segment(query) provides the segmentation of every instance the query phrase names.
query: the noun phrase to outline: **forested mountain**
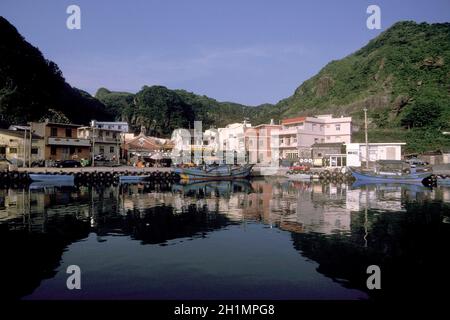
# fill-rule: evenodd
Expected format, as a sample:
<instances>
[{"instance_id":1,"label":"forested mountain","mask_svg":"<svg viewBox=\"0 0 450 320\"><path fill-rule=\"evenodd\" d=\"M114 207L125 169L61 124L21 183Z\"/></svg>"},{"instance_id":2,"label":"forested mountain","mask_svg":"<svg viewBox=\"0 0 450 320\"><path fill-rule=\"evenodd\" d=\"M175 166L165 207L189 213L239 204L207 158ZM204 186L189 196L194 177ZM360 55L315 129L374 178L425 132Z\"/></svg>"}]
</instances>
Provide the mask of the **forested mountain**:
<instances>
[{"instance_id":1,"label":"forested mountain","mask_svg":"<svg viewBox=\"0 0 450 320\"><path fill-rule=\"evenodd\" d=\"M70 86L65 80L57 65L53 62L45 59L40 51L28 43L6 19L0 16L0 127L4 127L10 124L23 124L31 120L38 120L46 116L50 116L55 113L49 113L49 109L55 110L63 114L76 123L84 123L90 119L98 118L107 119L111 117L102 103L85 92Z\"/></svg>"},{"instance_id":2,"label":"forested mountain","mask_svg":"<svg viewBox=\"0 0 450 320\"><path fill-rule=\"evenodd\" d=\"M274 105L266 104L254 107L230 102L220 102L212 98L181 90L173 90L160 86L144 86L138 93L114 92L104 88L99 89L94 98L66 83L57 65L43 57L39 50L26 42L13 26L0 17L0 126L48 117L54 114L63 115L73 122L85 123L94 118L99 120L116 119L129 121L132 128L137 131L142 125L146 126L150 133L159 136L168 136L175 128L192 126L193 120L202 120L204 129L212 126L219 127L246 119L255 125L292 116L331 113L336 116L348 115L353 117L356 128L362 124L364 107L368 109L370 125L369 137L371 141L407 141L410 152L450 147L450 140L440 132L450 129L450 23L433 24L409 22L399 22L372 40L364 47L342 59L330 62L316 75L302 83L291 96ZM354 134L354 141L362 141L361 131Z\"/></svg>"}]
</instances>

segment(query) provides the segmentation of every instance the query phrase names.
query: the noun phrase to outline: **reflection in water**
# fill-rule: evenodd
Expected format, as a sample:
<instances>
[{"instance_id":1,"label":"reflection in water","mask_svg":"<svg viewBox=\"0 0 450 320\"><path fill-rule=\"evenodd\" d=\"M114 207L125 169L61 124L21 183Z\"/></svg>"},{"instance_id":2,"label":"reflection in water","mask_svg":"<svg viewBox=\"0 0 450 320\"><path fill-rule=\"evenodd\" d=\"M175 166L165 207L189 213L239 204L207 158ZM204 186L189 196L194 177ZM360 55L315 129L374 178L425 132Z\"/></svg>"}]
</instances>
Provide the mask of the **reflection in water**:
<instances>
[{"instance_id":1,"label":"reflection in water","mask_svg":"<svg viewBox=\"0 0 450 320\"><path fill-rule=\"evenodd\" d=\"M275 179L162 185L143 184L102 187L36 186L20 190L16 189L0 190L0 237L4 262L0 267L1 273L9 275L2 294L9 298L45 299L64 298L260 298L331 299L388 298L398 295L418 295L436 285L448 266L443 253L450 237L449 218L450 189L441 187L434 190L412 185L359 185L307 183ZM83 271L84 291L75 293L65 289L65 266L78 263ZM372 264L380 265L383 273L383 290L378 292L366 290L366 267Z\"/></svg>"}]
</instances>

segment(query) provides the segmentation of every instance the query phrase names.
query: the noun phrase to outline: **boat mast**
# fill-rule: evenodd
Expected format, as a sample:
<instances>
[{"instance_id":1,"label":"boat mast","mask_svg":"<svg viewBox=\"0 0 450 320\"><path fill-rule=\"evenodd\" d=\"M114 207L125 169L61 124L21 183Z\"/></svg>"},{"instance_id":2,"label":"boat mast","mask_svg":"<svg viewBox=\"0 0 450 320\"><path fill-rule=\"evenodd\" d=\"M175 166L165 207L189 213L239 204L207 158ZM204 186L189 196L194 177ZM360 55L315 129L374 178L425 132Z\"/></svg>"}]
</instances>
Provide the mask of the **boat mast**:
<instances>
[{"instance_id":1,"label":"boat mast","mask_svg":"<svg viewBox=\"0 0 450 320\"><path fill-rule=\"evenodd\" d=\"M368 132L367 115L367 109L365 106L364 111L365 129L365 136L366 154L366 167L368 170L369 166L369 153L368 136Z\"/></svg>"}]
</instances>

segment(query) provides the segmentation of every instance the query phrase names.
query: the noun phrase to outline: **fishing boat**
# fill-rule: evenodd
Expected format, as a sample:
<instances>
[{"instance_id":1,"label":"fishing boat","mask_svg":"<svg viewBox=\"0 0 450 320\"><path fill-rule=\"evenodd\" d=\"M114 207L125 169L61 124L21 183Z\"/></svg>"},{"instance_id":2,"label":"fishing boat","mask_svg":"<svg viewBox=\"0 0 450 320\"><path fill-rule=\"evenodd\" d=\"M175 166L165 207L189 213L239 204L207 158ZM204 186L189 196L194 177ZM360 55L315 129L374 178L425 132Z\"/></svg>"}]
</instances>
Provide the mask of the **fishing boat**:
<instances>
[{"instance_id":1,"label":"fishing boat","mask_svg":"<svg viewBox=\"0 0 450 320\"><path fill-rule=\"evenodd\" d=\"M250 175L253 165L254 164L236 165L229 165L226 164L222 165L209 165L200 166L192 168L178 168L173 171L180 175L181 179L194 180L218 180L241 179L246 178Z\"/></svg>"},{"instance_id":2,"label":"fishing boat","mask_svg":"<svg viewBox=\"0 0 450 320\"><path fill-rule=\"evenodd\" d=\"M56 181L45 181L33 182L29 185L29 189L32 190L36 190L54 188L61 188L66 187L70 188L75 186L73 182L74 181L70 181L58 180Z\"/></svg>"},{"instance_id":3,"label":"fishing boat","mask_svg":"<svg viewBox=\"0 0 450 320\"><path fill-rule=\"evenodd\" d=\"M448 186L450 186L450 177L444 177L438 176L437 179L437 185Z\"/></svg>"},{"instance_id":4,"label":"fishing boat","mask_svg":"<svg viewBox=\"0 0 450 320\"><path fill-rule=\"evenodd\" d=\"M74 177L73 175L55 174L51 174L35 173L37 174L30 173L29 176L32 181L39 182L64 182L73 183L74 181Z\"/></svg>"},{"instance_id":5,"label":"fishing boat","mask_svg":"<svg viewBox=\"0 0 450 320\"><path fill-rule=\"evenodd\" d=\"M417 168L409 167L407 163L399 160L378 160L373 171L364 171L349 167L349 170L354 177L359 181L389 183L422 183L424 179L428 178L432 175L432 171L425 171L419 172L415 170Z\"/></svg>"},{"instance_id":6,"label":"fishing boat","mask_svg":"<svg viewBox=\"0 0 450 320\"><path fill-rule=\"evenodd\" d=\"M151 179L151 175L122 175L124 176L119 176L119 182L122 183L133 183L139 182L146 181Z\"/></svg>"}]
</instances>

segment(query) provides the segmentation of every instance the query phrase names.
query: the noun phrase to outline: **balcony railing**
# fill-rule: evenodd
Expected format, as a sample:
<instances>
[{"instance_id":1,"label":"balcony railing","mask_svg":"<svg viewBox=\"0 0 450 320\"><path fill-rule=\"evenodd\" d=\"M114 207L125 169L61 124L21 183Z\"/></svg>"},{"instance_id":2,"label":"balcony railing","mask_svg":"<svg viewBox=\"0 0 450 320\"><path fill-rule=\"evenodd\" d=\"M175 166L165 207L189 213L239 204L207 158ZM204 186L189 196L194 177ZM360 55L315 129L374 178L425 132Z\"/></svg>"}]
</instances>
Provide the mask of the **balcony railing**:
<instances>
[{"instance_id":1,"label":"balcony railing","mask_svg":"<svg viewBox=\"0 0 450 320\"><path fill-rule=\"evenodd\" d=\"M89 139L76 138L54 137L49 137L47 143L50 145L54 145L73 146L90 146L91 144Z\"/></svg>"},{"instance_id":2,"label":"balcony railing","mask_svg":"<svg viewBox=\"0 0 450 320\"><path fill-rule=\"evenodd\" d=\"M292 127L294 128L282 128L282 129L277 131L276 134L281 135L294 135L298 133L298 128L296 127Z\"/></svg>"},{"instance_id":3,"label":"balcony railing","mask_svg":"<svg viewBox=\"0 0 450 320\"><path fill-rule=\"evenodd\" d=\"M103 143L101 142L108 143L119 143L120 141L120 137L115 138L111 137L95 137L95 143Z\"/></svg>"}]
</instances>

